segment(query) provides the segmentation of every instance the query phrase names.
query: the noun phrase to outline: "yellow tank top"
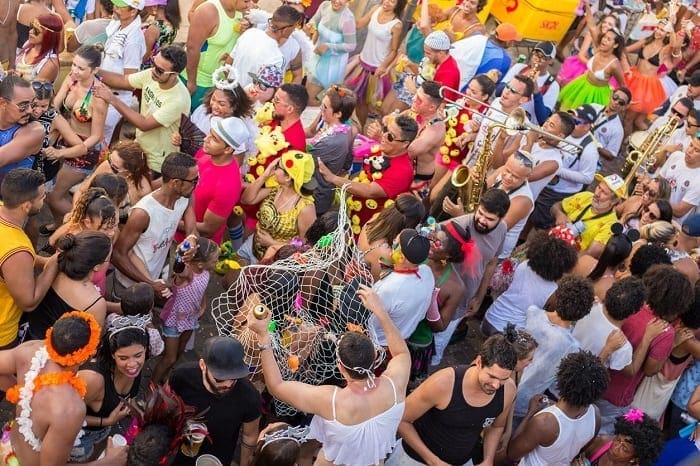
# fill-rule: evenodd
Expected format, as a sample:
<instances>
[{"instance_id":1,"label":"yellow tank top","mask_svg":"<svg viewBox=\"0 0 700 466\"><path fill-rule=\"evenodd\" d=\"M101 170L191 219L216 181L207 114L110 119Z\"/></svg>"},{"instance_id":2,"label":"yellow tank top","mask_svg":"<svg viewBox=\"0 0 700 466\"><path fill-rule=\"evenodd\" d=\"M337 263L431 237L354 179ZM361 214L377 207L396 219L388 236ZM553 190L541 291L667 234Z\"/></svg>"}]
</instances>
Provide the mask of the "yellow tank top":
<instances>
[{"instance_id":1,"label":"yellow tank top","mask_svg":"<svg viewBox=\"0 0 700 466\"><path fill-rule=\"evenodd\" d=\"M3 278L0 278L0 346L4 346L10 344L17 338L19 321L23 311L15 302L9 291ZM0 217L0 237L4 239L0 243L0 266L12 255L19 252L25 251L31 254L33 259L35 256L35 252L31 242L22 229Z\"/></svg>"},{"instance_id":2,"label":"yellow tank top","mask_svg":"<svg viewBox=\"0 0 700 466\"><path fill-rule=\"evenodd\" d=\"M220 0L209 0L205 3L211 3L216 7L219 19L219 24L216 33L212 36L206 39L202 47L197 72L196 82L198 87L212 87L212 74L220 65L219 60L223 54L230 54L239 36L239 23L243 16L241 12L237 11L233 18L229 17L221 4Z\"/></svg>"},{"instance_id":3,"label":"yellow tank top","mask_svg":"<svg viewBox=\"0 0 700 466\"><path fill-rule=\"evenodd\" d=\"M277 192L277 188L273 188L268 195L261 203L258 213L258 226L268 232L275 241L287 242L299 235L297 223L297 219L302 209L309 205L313 205L312 199L301 196L292 208L282 212L278 212L274 204L275 196ZM256 234L253 241L253 252L259 260L265 255L266 247L258 243Z\"/></svg>"}]
</instances>

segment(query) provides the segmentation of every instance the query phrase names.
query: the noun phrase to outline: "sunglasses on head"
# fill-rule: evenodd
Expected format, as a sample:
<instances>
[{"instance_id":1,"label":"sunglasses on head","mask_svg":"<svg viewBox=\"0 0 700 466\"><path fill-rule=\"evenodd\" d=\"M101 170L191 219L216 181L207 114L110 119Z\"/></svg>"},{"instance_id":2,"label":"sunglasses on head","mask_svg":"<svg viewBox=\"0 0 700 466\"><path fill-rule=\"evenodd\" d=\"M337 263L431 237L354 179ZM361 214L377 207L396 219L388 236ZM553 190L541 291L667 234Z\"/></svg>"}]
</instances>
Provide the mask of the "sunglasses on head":
<instances>
[{"instance_id":1,"label":"sunglasses on head","mask_svg":"<svg viewBox=\"0 0 700 466\"><path fill-rule=\"evenodd\" d=\"M516 151L514 154L515 158L520 162L526 167L529 168L533 168L534 164L532 158L526 154L520 151Z\"/></svg>"},{"instance_id":2,"label":"sunglasses on head","mask_svg":"<svg viewBox=\"0 0 700 466\"><path fill-rule=\"evenodd\" d=\"M386 135L388 142L407 142L406 140L400 139L399 139L392 134L389 130L389 129L386 125L382 124L381 129L382 127L382 132Z\"/></svg>"},{"instance_id":3,"label":"sunglasses on head","mask_svg":"<svg viewBox=\"0 0 700 466\"><path fill-rule=\"evenodd\" d=\"M33 81L31 84L34 91L41 91L52 92L53 90L53 85L51 82Z\"/></svg>"}]
</instances>

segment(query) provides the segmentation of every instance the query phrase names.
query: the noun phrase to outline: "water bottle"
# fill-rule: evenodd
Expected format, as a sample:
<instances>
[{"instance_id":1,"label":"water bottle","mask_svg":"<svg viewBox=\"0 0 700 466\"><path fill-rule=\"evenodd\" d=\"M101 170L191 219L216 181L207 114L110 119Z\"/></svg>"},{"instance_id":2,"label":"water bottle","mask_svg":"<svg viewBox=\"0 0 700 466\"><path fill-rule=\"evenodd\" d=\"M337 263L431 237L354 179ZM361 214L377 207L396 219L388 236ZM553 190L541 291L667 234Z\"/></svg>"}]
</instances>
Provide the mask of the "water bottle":
<instances>
[{"instance_id":1,"label":"water bottle","mask_svg":"<svg viewBox=\"0 0 700 466\"><path fill-rule=\"evenodd\" d=\"M183 272L185 267L185 262L184 264L183 258L184 254L191 249L191 245L189 241L185 241L177 247L175 261L173 265L173 272L178 274Z\"/></svg>"}]
</instances>

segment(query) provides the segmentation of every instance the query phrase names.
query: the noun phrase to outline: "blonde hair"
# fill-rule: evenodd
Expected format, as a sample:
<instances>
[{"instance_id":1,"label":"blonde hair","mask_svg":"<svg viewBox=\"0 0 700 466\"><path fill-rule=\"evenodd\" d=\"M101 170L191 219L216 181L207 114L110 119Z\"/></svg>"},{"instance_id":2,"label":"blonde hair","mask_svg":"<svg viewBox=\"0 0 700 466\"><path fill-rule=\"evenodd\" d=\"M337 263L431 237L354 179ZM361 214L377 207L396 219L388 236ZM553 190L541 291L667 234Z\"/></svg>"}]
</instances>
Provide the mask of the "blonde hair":
<instances>
[{"instance_id":1,"label":"blonde hair","mask_svg":"<svg viewBox=\"0 0 700 466\"><path fill-rule=\"evenodd\" d=\"M665 245L673 241L676 237L678 233L678 229L670 223L665 221L657 221L643 226L640 231L641 237L651 243L660 243Z\"/></svg>"}]
</instances>

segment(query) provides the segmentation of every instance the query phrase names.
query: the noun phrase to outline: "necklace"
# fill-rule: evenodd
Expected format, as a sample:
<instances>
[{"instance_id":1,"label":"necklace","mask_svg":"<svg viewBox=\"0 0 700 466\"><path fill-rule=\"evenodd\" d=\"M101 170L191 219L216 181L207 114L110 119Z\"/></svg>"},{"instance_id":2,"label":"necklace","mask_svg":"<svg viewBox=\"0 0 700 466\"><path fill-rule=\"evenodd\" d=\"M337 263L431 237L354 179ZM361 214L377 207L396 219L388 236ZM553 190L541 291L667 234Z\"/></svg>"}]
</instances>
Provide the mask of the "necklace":
<instances>
[{"instance_id":1,"label":"necklace","mask_svg":"<svg viewBox=\"0 0 700 466\"><path fill-rule=\"evenodd\" d=\"M14 0L8 0L7 5L7 10L6 14L4 18L0 23L0 25L4 26L10 15L10 13L12 9L12 1Z\"/></svg>"},{"instance_id":2,"label":"necklace","mask_svg":"<svg viewBox=\"0 0 700 466\"><path fill-rule=\"evenodd\" d=\"M295 194L295 195L288 198L282 201L280 206L278 203L282 198L281 196L282 190L281 188L275 196L274 204L276 209L279 213L283 213L287 211L292 206L297 202L299 196Z\"/></svg>"}]
</instances>

